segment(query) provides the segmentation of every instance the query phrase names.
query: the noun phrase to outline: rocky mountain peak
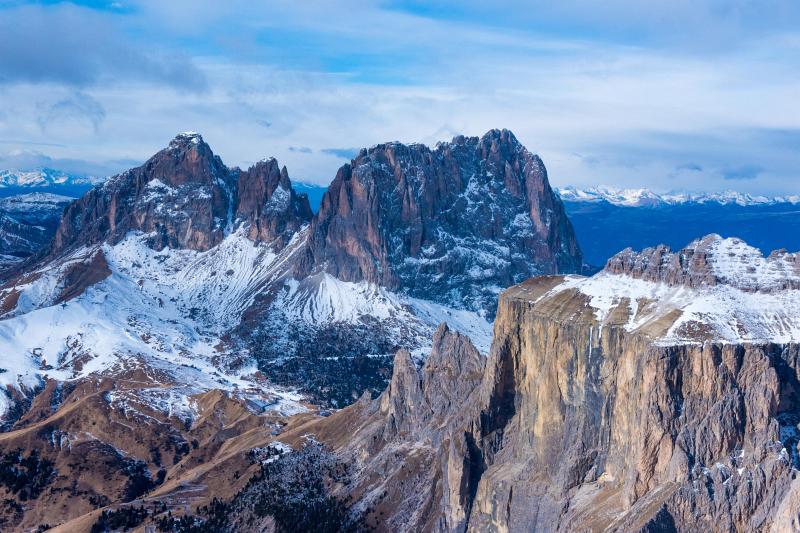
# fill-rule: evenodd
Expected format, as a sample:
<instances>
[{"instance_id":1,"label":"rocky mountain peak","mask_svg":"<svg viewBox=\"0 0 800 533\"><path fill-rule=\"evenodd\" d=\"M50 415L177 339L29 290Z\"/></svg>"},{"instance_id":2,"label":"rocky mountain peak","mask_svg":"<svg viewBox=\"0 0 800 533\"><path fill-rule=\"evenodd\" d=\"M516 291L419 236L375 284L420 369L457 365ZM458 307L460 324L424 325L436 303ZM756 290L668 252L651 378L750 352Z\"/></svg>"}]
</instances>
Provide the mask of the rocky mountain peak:
<instances>
[{"instance_id":1,"label":"rocky mountain peak","mask_svg":"<svg viewBox=\"0 0 800 533\"><path fill-rule=\"evenodd\" d=\"M304 274L322 269L346 281L364 280L459 307L492 313L500 289L535 274L581 271L581 253L562 205L550 187L542 160L525 149L509 130L492 130L480 138L459 136L432 149L420 144L385 143L363 151L349 164L342 166L324 198L317 218L312 225L308 255L301 270Z\"/></svg>"},{"instance_id":2,"label":"rocky mountain peak","mask_svg":"<svg viewBox=\"0 0 800 533\"><path fill-rule=\"evenodd\" d=\"M111 178L101 186L93 189L67 208L51 248L51 256L67 248L107 241L113 244L123 239L129 231L136 230L151 234L151 244L156 250L166 247L206 250L219 243L231 226L236 193L235 176L212 151L199 134L185 133L176 136L166 148L158 152L142 165Z\"/></svg>"},{"instance_id":3,"label":"rocky mountain peak","mask_svg":"<svg viewBox=\"0 0 800 533\"><path fill-rule=\"evenodd\" d=\"M152 157L143 165L146 170L145 176L149 181L156 180L173 187L180 187L191 184L212 186L216 185L231 188L233 180L233 174L213 152L199 133L179 133L169 144L166 148L160 151Z\"/></svg>"},{"instance_id":4,"label":"rocky mountain peak","mask_svg":"<svg viewBox=\"0 0 800 533\"><path fill-rule=\"evenodd\" d=\"M420 432L427 425L438 426L446 422L452 411L464 402L479 386L483 377L485 358L474 346L468 337L450 329L446 323L441 323L434 333L431 351L421 368L417 368L408 350L401 349L395 354L392 377L387 388L378 401L381 411L387 418L387 430L389 434Z\"/></svg>"},{"instance_id":5,"label":"rocky mountain peak","mask_svg":"<svg viewBox=\"0 0 800 533\"><path fill-rule=\"evenodd\" d=\"M724 285L751 292L768 292L800 288L800 255L783 250L774 252L766 257L756 248L737 238L724 238L716 234L711 234L694 241L678 252L673 252L666 244L636 252L629 248L610 258L605 268L606 272L625 275L638 279L696 288Z\"/></svg>"},{"instance_id":6,"label":"rocky mountain peak","mask_svg":"<svg viewBox=\"0 0 800 533\"><path fill-rule=\"evenodd\" d=\"M113 177L68 207L50 250L51 256L71 247L102 242L117 243L133 230L149 234L152 248L186 248L201 251L207 250L217 245L240 224L247 225L249 238L282 246L299 227L311 219L307 198L294 194L286 168L281 169L275 159L267 159L244 171L228 168L203 139L199 133L179 133L168 145L140 166Z\"/></svg>"},{"instance_id":7,"label":"rocky mountain peak","mask_svg":"<svg viewBox=\"0 0 800 533\"><path fill-rule=\"evenodd\" d=\"M173 140L169 144L169 149L184 149L187 147L194 145L194 146L205 145L207 146L202 137L202 135L196 132L183 132L177 134Z\"/></svg>"}]
</instances>

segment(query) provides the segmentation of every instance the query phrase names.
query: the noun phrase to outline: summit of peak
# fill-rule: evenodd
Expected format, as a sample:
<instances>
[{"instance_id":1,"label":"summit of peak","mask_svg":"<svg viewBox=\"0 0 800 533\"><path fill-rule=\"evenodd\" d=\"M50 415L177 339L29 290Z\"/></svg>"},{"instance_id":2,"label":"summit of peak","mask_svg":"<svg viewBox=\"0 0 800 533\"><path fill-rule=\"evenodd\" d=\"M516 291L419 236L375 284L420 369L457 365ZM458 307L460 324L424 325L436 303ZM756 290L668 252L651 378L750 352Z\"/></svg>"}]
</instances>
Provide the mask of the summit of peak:
<instances>
[{"instance_id":1,"label":"summit of peak","mask_svg":"<svg viewBox=\"0 0 800 533\"><path fill-rule=\"evenodd\" d=\"M190 131L178 133L169 144L169 148L176 148L188 145L198 145L204 143L202 135L199 133Z\"/></svg>"},{"instance_id":2,"label":"summit of peak","mask_svg":"<svg viewBox=\"0 0 800 533\"><path fill-rule=\"evenodd\" d=\"M482 137L484 139L503 140L507 140L513 143L517 143L519 142L516 137L512 131L504 128L502 129L494 128L487 131Z\"/></svg>"}]
</instances>

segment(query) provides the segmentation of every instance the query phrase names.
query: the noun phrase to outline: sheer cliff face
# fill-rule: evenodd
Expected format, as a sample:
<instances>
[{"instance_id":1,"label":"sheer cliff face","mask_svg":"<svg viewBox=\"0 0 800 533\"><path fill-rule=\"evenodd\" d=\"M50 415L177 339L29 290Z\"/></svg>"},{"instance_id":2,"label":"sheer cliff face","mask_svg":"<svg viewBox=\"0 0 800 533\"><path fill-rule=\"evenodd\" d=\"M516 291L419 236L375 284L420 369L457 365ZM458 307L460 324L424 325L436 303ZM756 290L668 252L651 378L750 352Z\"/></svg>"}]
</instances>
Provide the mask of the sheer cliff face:
<instances>
[{"instance_id":1,"label":"sheer cliff face","mask_svg":"<svg viewBox=\"0 0 800 533\"><path fill-rule=\"evenodd\" d=\"M558 199L551 190L542 160L528 152L508 130L492 130L480 138L456 137L451 143L440 143L434 150L422 145L384 144L362 151L352 163L341 168L325 196L310 234L308 255L300 271L324 270L345 281L369 281L414 295L476 310L494 308L497 293L503 288L535 274L581 271L581 255L571 226Z\"/></svg>"},{"instance_id":2,"label":"sheer cliff face","mask_svg":"<svg viewBox=\"0 0 800 533\"><path fill-rule=\"evenodd\" d=\"M506 290L499 301L493 346L481 379L463 379L456 369L474 367L460 364L468 350L450 349L446 382L463 384L460 401L435 403L446 410L432 432L421 413L428 413L421 399L438 358L418 374L400 361L389 388L379 400L343 411L340 420L350 420L347 437L319 431L322 437L354 456L360 471L354 494L383 509L390 518L375 522L388 530L408 520L405 530L478 531L793 531L800 525L800 481L796 478L800 462L800 338L798 317L787 314L776 319L783 325L766 331L750 318L800 300L797 289L760 292L747 283L747 275L760 264L743 243L712 236L706 240L714 243L703 262L719 274L722 263L749 267L727 267L718 284L696 288L659 281L647 281L607 271L592 278L549 276L536 278ZM406 469L406 479L425 472L435 489L429 509L436 509L438 521L422 522L402 506L391 510L404 495L394 493L388 505L368 499L379 483L374 471L394 464L386 450L428 449L438 449L417 466L412 453L395 461ZM742 298L734 308L718 309L716 298L731 299L738 293ZM720 327L723 311L739 336L733 341L730 330ZM707 325L695 306L705 300ZM781 270L780 278L792 278L792 271ZM605 293L595 293L596 284L603 284Z\"/></svg>"},{"instance_id":3,"label":"sheer cliff face","mask_svg":"<svg viewBox=\"0 0 800 533\"><path fill-rule=\"evenodd\" d=\"M626 319L622 310L600 322L588 298L571 290L561 293L558 278L543 278L506 291L501 302L495 329L497 337L483 386L480 433L487 464L478 487L470 521L470 528L495 527L508 530L573 530L652 531L668 530L751 531L789 530L786 518L776 519L779 509L797 495L800 488L793 479L798 464L797 425L800 420L800 344L792 343L733 344L712 340L701 343L664 344L651 330L625 331Z\"/></svg>"},{"instance_id":4,"label":"sheer cliff face","mask_svg":"<svg viewBox=\"0 0 800 533\"><path fill-rule=\"evenodd\" d=\"M312 218L306 197L295 196L285 170L279 171L275 160L263 162L244 172L227 168L198 134L179 134L167 148L157 153L143 165L111 178L103 185L92 190L67 208L57 232L50 252L53 256L68 248L101 242L118 243L132 230L152 234L151 243L156 250L166 247L205 251L219 244L238 220L250 225L249 235L254 240L285 242L296 229Z\"/></svg>"}]
</instances>

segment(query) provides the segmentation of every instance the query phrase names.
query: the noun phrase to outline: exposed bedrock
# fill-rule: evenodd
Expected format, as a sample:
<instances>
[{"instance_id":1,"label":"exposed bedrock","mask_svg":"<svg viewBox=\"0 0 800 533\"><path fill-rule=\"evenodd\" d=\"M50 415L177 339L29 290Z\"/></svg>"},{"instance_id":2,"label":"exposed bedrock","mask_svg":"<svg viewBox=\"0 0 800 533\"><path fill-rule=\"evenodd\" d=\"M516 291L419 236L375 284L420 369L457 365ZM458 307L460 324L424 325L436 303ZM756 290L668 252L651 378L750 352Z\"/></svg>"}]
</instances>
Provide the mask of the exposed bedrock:
<instances>
[{"instance_id":1,"label":"exposed bedrock","mask_svg":"<svg viewBox=\"0 0 800 533\"><path fill-rule=\"evenodd\" d=\"M797 425L800 420L800 347L796 344L700 344L664 345L645 333L628 332L610 317L601 326L582 295L569 291L540 299L562 279L545 276L507 290L500 299L493 348L485 366L467 340L440 327L431 356L419 371L404 352L398 353L390 387L375 401L364 400L319 423L318 434L356 464L359 474L354 486L346 488L365 507L373 508L378 529L417 531L794 531L800 522Z\"/></svg>"}]
</instances>

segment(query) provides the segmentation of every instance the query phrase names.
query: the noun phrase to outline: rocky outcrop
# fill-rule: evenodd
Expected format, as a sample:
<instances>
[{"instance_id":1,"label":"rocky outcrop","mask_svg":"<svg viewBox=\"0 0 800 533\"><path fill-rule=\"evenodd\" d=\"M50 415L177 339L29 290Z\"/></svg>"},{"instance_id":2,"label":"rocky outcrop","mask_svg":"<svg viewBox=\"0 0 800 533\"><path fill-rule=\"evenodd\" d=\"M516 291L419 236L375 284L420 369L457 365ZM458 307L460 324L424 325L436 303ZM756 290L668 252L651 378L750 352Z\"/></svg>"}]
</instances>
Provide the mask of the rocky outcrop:
<instances>
[{"instance_id":1,"label":"rocky outcrop","mask_svg":"<svg viewBox=\"0 0 800 533\"><path fill-rule=\"evenodd\" d=\"M526 150L508 130L492 130L480 138L459 136L432 149L416 144L387 143L363 151L349 164L341 168L324 197L317 217L312 224L307 255L299 270L302 276L321 269L345 281L366 281L463 308L493 312L498 291L532 275L581 271L581 253L562 204L550 187L542 160Z\"/></svg>"},{"instance_id":2,"label":"rocky outcrop","mask_svg":"<svg viewBox=\"0 0 800 533\"><path fill-rule=\"evenodd\" d=\"M378 394L388 382L393 354L401 347L419 354L428 346L433 326L449 316L453 329L476 332L489 329L499 291L534 274L581 270L580 250L560 202L550 188L543 162L524 148L508 130L492 130L481 138L460 137L432 148L416 144L389 143L362 150L354 160L340 169L308 229L305 246L293 268L293 279L263 296L243 327L248 349L265 371L280 383L298 385L318 400L339 407L355 400L366 389ZM413 315L434 317L421 324ZM278 166L271 171L278 180Z\"/></svg>"},{"instance_id":3,"label":"rocky outcrop","mask_svg":"<svg viewBox=\"0 0 800 533\"><path fill-rule=\"evenodd\" d=\"M465 525L481 469L479 453L469 431L471 407L476 405L486 359L473 347L468 338L441 325L434 334L432 351L423 366L418 370L407 351L401 350L396 354L392 379L384 393L372 401L367 395L355 404L310 427L301 427L298 432L312 431L317 437L337 448L343 458L353 466L351 484L340 488L341 493L354 499L359 513L365 512L368 523L385 531L457 530Z\"/></svg>"},{"instance_id":4,"label":"rocky outcrop","mask_svg":"<svg viewBox=\"0 0 800 533\"><path fill-rule=\"evenodd\" d=\"M143 165L111 178L103 185L95 188L67 208L52 245L50 255L54 256L71 247L107 241L112 244L121 241L129 231L136 230L153 234L152 246L157 249L167 247L206 250L219 243L233 222L233 211L235 203L235 177L198 134L180 134L163 150L157 153Z\"/></svg>"},{"instance_id":5,"label":"rocky outcrop","mask_svg":"<svg viewBox=\"0 0 800 533\"><path fill-rule=\"evenodd\" d=\"M249 222L248 236L251 240L276 244L282 248L300 228L311 220L313 215L306 195L299 196L292 187L286 167L280 167L274 157L261 161L247 170L240 173L238 179L238 202L236 210L236 217Z\"/></svg>"},{"instance_id":6,"label":"rocky outcrop","mask_svg":"<svg viewBox=\"0 0 800 533\"><path fill-rule=\"evenodd\" d=\"M500 298L491 353L480 378L475 373L483 365L469 357L461 342L441 343L449 335L437 333L436 347L420 373L403 352L398 353L391 384L376 402L363 401L318 424L317 434L357 466L359 480L345 490L369 508L380 509L374 523L379 530L436 531L795 531L800 520L797 477L800 463L800 339L790 335L780 342L728 342L710 328L703 341L678 341L668 335L676 314L666 309L637 324L630 316L649 306L643 299L637 303L621 289L642 282L630 276L605 272L595 276L607 291L599 300L583 277L541 276L506 290ZM729 240L706 257L714 264L720 249L737 265L749 249ZM700 290L677 288L701 301L721 287L717 285ZM431 391L453 391L452 402L426 396ZM758 306L771 307L764 298L778 298L771 292L759 297ZM798 293L790 288L783 295L798 303ZM620 285L609 284L609 277L620 277ZM422 491L420 480L435 490ZM386 502L374 498L385 493ZM729 270L728 282L736 284Z\"/></svg>"},{"instance_id":7,"label":"rocky outcrop","mask_svg":"<svg viewBox=\"0 0 800 533\"><path fill-rule=\"evenodd\" d=\"M479 484L469 528L493 527L506 530L567 531L658 531L673 528L682 531L750 531L789 530L787 523L775 523L775 513L789 493L797 464L796 428L800 406L800 346L796 344L707 344L660 345L644 333L629 333L612 321L601 325L581 298L542 298L554 285L547 279L505 292L495 327L497 337L484 384L480 434L488 464Z\"/></svg>"}]
</instances>

